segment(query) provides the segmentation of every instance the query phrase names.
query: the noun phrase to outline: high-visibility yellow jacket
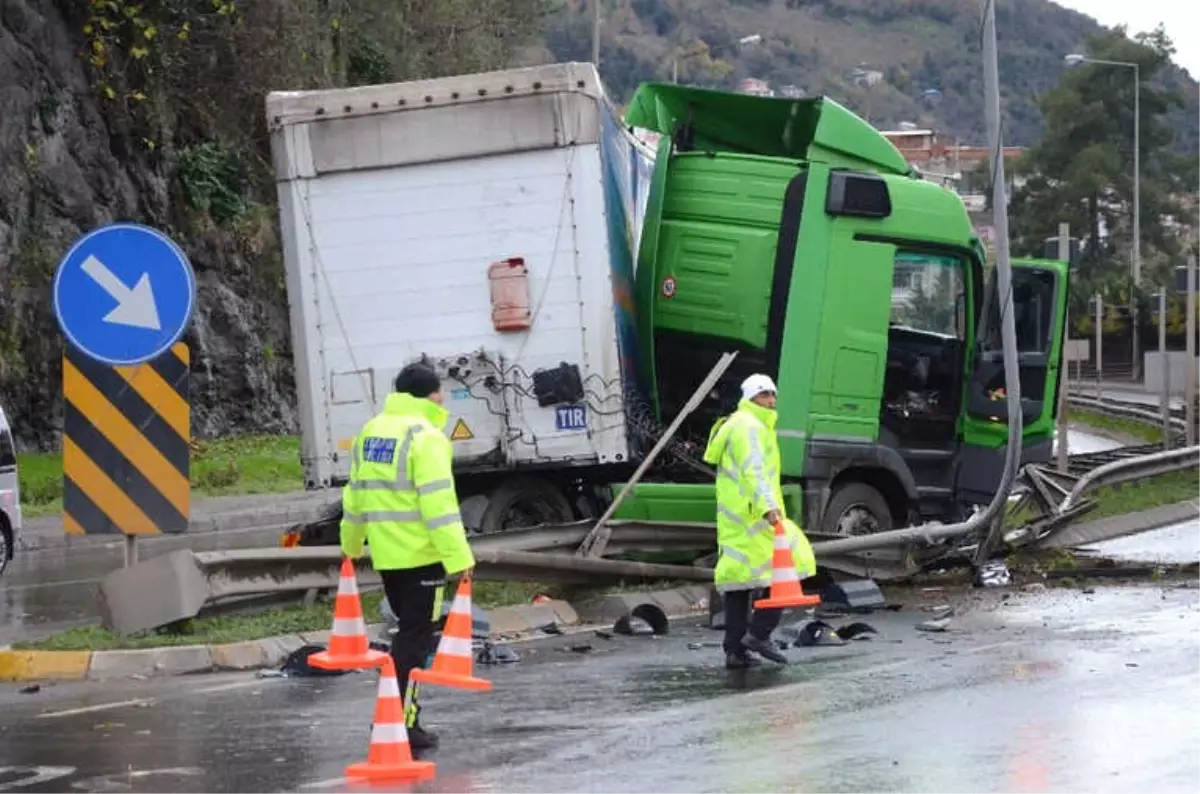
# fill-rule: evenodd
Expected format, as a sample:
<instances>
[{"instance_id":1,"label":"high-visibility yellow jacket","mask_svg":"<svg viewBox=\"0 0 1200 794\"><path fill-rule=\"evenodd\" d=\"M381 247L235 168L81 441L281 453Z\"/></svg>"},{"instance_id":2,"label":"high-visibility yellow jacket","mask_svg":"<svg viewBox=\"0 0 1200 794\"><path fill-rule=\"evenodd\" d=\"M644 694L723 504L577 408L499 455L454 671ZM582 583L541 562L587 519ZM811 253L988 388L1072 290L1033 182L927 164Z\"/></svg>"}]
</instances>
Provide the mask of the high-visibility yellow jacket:
<instances>
[{"instance_id":1,"label":"high-visibility yellow jacket","mask_svg":"<svg viewBox=\"0 0 1200 794\"><path fill-rule=\"evenodd\" d=\"M717 589L722 591L765 587L770 585L773 548L773 528L763 516L771 510L783 511L779 453L775 434L776 412L743 399L734 413L719 420L711 430L704 460L718 469L716 483L718 542L719 555L714 577Z\"/></svg>"},{"instance_id":2,"label":"high-visibility yellow jacket","mask_svg":"<svg viewBox=\"0 0 1200 794\"><path fill-rule=\"evenodd\" d=\"M442 430L450 414L432 401L394 392L387 397L383 412L368 421L353 444L350 478L343 490L343 516L340 527L342 553L355 559L362 555L364 539L370 544L372 564L376 570L408 569L441 562L449 575L475 566L474 558L466 538L452 476L452 445Z\"/></svg>"}]
</instances>

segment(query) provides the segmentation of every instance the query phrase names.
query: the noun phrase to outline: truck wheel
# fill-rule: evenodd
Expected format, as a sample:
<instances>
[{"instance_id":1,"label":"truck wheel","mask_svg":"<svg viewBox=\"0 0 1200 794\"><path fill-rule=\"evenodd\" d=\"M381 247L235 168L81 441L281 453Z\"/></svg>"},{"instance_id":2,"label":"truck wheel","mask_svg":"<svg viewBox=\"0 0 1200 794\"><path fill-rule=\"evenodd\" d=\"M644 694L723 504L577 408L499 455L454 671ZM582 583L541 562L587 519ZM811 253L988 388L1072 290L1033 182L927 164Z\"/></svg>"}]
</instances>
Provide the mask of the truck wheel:
<instances>
[{"instance_id":1,"label":"truck wheel","mask_svg":"<svg viewBox=\"0 0 1200 794\"><path fill-rule=\"evenodd\" d=\"M532 477L521 477L506 481L491 492L480 522L480 528L483 533L489 533L543 525L568 523L574 520L574 513L565 495L550 482Z\"/></svg>"},{"instance_id":2,"label":"truck wheel","mask_svg":"<svg viewBox=\"0 0 1200 794\"><path fill-rule=\"evenodd\" d=\"M887 501L880 492L871 486L860 482L851 482L838 487L833 494L822 518L822 533L849 536L867 535L889 530L893 528L893 520Z\"/></svg>"}]
</instances>

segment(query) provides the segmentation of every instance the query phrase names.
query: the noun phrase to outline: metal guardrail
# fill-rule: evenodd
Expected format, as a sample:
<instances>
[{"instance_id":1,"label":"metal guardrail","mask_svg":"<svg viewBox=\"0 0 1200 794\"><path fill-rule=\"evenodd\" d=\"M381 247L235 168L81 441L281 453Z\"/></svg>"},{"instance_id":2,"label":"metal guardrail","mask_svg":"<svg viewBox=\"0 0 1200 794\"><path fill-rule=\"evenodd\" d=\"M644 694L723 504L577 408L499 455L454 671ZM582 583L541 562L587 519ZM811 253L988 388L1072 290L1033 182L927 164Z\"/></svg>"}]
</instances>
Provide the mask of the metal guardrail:
<instances>
[{"instance_id":1,"label":"metal guardrail","mask_svg":"<svg viewBox=\"0 0 1200 794\"><path fill-rule=\"evenodd\" d=\"M1169 450L1105 464L1091 471L1079 479L1060 504L1058 509L1064 512L1071 509L1083 495L1102 487L1120 484L1184 470L1200 466L1200 445L1179 449Z\"/></svg>"},{"instance_id":2,"label":"metal guardrail","mask_svg":"<svg viewBox=\"0 0 1200 794\"><path fill-rule=\"evenodd\" d=\"M197 616L203 611L256 598L337 589L342 555L338 546L314 546L291 548L241 549L225 551L195 552L185 548L110 573L99 585L105 625L122 633L143 631ZM580 557L556 552L575 548L593 526L587 521L566 527L547 527L473 538L477 580L537 581L570 584L607 584L619 581L639 582L670 580L711 581L711 568ZM614 522L608 553L715 549L715 533L710 525ZM359 585L365 588L380 584L380 579L365 556L357 562Z\"/></svg>"},{"instance_id":3,"label":"metal guardrail","mask_svg":"<svg viewBox=\"0 0 1200 794\"><path fill-rule=\"evenodd\" d=\"M1115 418L1125 418L1162 428L1162 413L1157 410L1151 410L1150 406L1136 407L1136 404L1105 399L1099 400L1092 398L1073 395L1068 395L1068 401L1069 405L1090 410L1103 415ZM1179 433L1186 430L1186 421L1173 410L1170 420L1171 428Z\"/></svg>"},{"instance_id":4,"label":"metal guardrail","mask_svg":"<svg viewBox=\"0 0 1200 794\"><path fill-rule=\"evenodd\" d=\"M1059 472L1049 465L1033 465L1025 467L1020 478L1020 505L1035 508L1035 516L1020 527L1006 532L1005 541L1012 546L1036 545L1058 536L1061 531L1094 508L1095 503L1086 496L1102 487L1117 485L1193 468L1200 464L1200 446L1165 451L1162 443L1129 446L1069 457L1068 472ZM1068 395L1069 404L1111 417L1129 420L1160 430L1163 426L1163 418L1159 409L1145 404L1108 398L1100 400L1082 395ZM1183 409L1171 409L1169 421L1172 445L1182 444L1187 431Z\"/></svg>"}]
</instances>

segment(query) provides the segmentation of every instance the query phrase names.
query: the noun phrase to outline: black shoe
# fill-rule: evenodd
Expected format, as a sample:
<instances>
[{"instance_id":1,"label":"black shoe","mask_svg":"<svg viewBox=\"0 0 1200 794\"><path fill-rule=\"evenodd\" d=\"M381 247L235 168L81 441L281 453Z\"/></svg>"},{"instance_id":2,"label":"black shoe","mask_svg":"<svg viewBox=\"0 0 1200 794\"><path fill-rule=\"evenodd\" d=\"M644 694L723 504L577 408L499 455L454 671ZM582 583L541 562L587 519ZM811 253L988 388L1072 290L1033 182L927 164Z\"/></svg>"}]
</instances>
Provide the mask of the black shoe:
<instances>
[{"instance_id":1,"label":"black shoe","mask_svg":"<svg viewBox=\"0 0 1200 794\"><path fill-rule=\"evenodd\" d=\"M774 643L769 640L761 640L748 634L741 640L744 647L757 653L766 659L781 665L788 664L788 658L778 650Z\"/></svg>"},{"instance_id":2,"label":"black shoe","mask_svg":"<svg viewBox=\"0 0 1200 794\"><path fill-rule=\"evenodd\" d=\"M427 731L417 724L407 730L410 747L414 750L423 750L437 748L439 741L437 734Z\"/></svg>"},{"instance_id":3,"label":"black shoe","mask_svg":"<svg viewBox=\"0 0 1200 794\"><path fill-rule=\"evenodd\" d=\"M741 670L762 665L761 659L744 652L742 653L726 653L726 669L731 670Z\"/></svg>"}]
</instances>

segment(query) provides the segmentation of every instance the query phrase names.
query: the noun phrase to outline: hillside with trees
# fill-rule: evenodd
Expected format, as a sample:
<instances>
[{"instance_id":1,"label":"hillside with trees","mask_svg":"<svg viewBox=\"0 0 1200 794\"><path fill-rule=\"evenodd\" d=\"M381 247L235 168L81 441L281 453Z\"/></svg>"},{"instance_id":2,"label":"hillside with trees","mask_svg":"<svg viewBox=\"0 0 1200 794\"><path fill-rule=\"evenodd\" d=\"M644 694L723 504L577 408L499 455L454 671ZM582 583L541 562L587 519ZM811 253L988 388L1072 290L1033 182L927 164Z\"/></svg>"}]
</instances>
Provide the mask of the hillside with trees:
<instances>
[{"instance_id":1,"label":"hillside with trees","mask_svg":"<svg viewBox=\"0 0 1200 794\"><path fill-rule=\"evenodd\" d=\"M894 128L905 121L932 128L951 139L980 144L985 140L981 99L983 87L980 45L980 3L976 0L603 0L601 63L605 83L619 100L625 100L641 80L671 80L673 60L678 59L679 81L730 89L746 76L766 80L772 87L795 86L807 95L829 94L882 128ZM1044 0L1006 0L996 5L1007 144L1029 146L1037 140L1043 127L1039 99L1055 87L1068 69L1063 56L1081 50L1088 36L1101 35L1106 29L1086 16ZM591 43L590 0L554 0L541 44L526 56L532 59L589 60ZM1180 145L1195 152L1200 136L1196 82L1176 67L1162 71L1164 85L1187 96L1187 103L1169 116ZM739 44L739 39L762 36L752 44Z\"/></svg>"}]
</instances>

